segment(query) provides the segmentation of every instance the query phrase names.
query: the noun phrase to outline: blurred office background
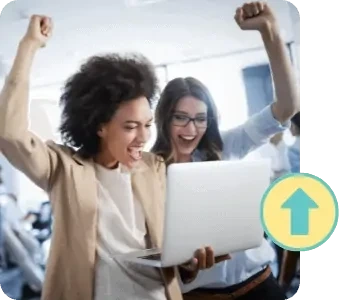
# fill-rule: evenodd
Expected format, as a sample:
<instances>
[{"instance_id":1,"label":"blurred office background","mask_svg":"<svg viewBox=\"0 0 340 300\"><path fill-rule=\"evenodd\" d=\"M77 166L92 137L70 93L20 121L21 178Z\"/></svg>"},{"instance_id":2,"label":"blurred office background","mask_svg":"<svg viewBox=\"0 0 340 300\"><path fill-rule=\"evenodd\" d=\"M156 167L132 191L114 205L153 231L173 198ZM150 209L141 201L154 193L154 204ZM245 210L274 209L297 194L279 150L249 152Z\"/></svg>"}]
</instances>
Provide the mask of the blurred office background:
<instances>
[{"instance_id":1,"label":"blurred office background","mask_svg":"<svg viewBox=\"0 0 340 300\"><path fill-rule=\"evenodd\" d=\"M194 76L204 82L210 90L219 108L221 130L227 130L242 123L250 116L269 104L273 98L273 90L268 59L259 34L252 32L243 32L236 25L234 19L235 9L244 3L240 0L108 0L87 1L75 0L71 1L17 0L7 5L2 12L0 19L0 88L12 63L18 42L26 30L29 18L33 14L47 14L53 18L55 26L54 34L47 47L41 50L36 57L31 78L30 109L30 128L43 139L60 140L57 130L60 118L60 109L58 104L61 88L66 78L73 73L86 58L92 55L109 52L140 52L147 56L156 66L161 88L175 76ZM28 223L39 222L39 216L48 199L47 195L17 170L13 169L0 152L1 175L7 192L13 194ZM278 18L283 36L298 78L299 78L299 51L300 45L299 28L300 18L297 10L291 3L281 0L268 0ZM3 270L0 274L0 284L15 299L20 299L23 284L20 280L20 270L14 266L10 268L3 266ZM288 129L282 136L283 150L293 144L295 140ZM275 150L269 148L259 150L254 154L272 157L277 155ZM47 254L49 238L48 234L40 243ZM153 144L154 134L149 143L148 148ZM296 289L298 283L292 287L292 294ZM35 235L42 234L36 227Z\"/></svg>"}]
</instances>

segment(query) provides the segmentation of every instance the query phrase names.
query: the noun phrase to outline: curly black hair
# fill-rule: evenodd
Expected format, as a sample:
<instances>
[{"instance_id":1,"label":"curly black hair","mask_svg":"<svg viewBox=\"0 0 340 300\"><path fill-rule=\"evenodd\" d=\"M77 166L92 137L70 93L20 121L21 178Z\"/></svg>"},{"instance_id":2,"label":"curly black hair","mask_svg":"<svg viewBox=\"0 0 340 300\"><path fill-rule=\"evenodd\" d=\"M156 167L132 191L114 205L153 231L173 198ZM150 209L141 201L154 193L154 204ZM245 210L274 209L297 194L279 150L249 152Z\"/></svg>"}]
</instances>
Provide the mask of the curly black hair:
<instances>
[{"instance_id":1,"label":"curly black hair","mask_svg":"<svg viewBox=\"0 0 340 300\"><path fill-rule=\"evenodd\" d=\"M151 105L158 91L158 84L154 67L148 59L139 54L135 54L123 56L118 54L109 54L101 56L94 56L90 58L81 66L79 71L69 78L66 82L61 95L60 104L62 107L62 115L60 128L59 128L64 144L81 150L81 154L86 158L95 156L99 150L100 139L97 133L101 125L109 122L119 107L123 102L130 101L142 96L146 97Z\"/></svg>"}]
</instances>

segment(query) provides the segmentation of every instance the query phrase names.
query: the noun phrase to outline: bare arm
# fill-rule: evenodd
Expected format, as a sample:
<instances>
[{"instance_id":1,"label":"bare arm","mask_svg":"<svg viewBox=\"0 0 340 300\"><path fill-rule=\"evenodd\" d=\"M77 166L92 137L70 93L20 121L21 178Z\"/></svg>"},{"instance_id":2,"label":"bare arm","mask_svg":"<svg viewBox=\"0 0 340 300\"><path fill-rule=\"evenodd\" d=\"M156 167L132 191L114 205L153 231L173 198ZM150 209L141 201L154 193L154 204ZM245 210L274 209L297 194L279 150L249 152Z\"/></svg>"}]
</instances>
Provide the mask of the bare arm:
<instances>
[{"instance_id":1,"label":"bare arm","mask_svg":"<svg viewBox=\"0 0 340 300\"><path fill-rule=\"evenodd\" d=\"M284 42L280 36L278 26L273 13L265 3L259 2L253 2L245 4L236 10L235 21L242 30L249 30L258 31L262 38L269 57L272 72L273 76L277 101L269 105L259 112L253 115L243 124L225 132L221 132L221 136L224 144L223 151L223 159L241 159L251 151L268 142L270 137L289 128L290 123L288 121L299 109L299 98L293 71Z\"/></svg>"},{"instance_id":2,"label":"bare arm","mask_svg":"<svg viewBox=\"0 0 340 300\"><path fill-rule=\"evenodd\" d=\"M272 105L273 116L279 121L283 123L290 119L293 115L299 111L299 97L296 80L291 62L284 42L279 33L279 30L276 26L263 31L262 36L269 59L272 72L275 93L276 95L276 100Z\"/></svg>"},{"instance_id":3,"label":"bare arm","mask_svg":"<svg viewBox=\"0 0 340 300\"><path fill-rule=\"evenodd\" d=\"M0 148L5 157L18 169L28 176L32 181L45 190L48 190L48 183L56 162L56 154L34 134L29 131L29 123L28 119L29 105L28 99L29 95L29 78L34 57L38 49L44 45L47 39L44 33L50 27L46 25L48 18L38 16L34 16L31 20L27 33L19 44L16 56L11 70L6 80L0 95Z\"/></svg>"},{"instance_id":4,"label":"bare arm","mask_svg":"<svg viewBox=\"0 0 340 300\"><path fill-rule=\"evenodd\" d=\"M276 97L276 101L272 105L272 111L275 118L282 123L288 121L293 115L299 111L299 97L296 80L291 62L284 42L280 34L278 23L273 12L267 4L263 2L252 2L244 5L236 11L235 19L242 30L255 30L260 32L266 50L269 58L273 78Z\"/></svg>"}]
</instances>

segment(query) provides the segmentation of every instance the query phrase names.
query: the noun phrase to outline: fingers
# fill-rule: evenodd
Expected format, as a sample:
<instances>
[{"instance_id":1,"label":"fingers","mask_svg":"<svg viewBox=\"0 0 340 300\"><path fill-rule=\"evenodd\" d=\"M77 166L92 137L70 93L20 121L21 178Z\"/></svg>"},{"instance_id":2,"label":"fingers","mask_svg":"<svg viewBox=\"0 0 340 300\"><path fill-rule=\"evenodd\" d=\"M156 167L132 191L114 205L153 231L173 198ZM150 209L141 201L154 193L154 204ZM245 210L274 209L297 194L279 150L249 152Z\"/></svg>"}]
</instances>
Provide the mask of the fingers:
<instances>
[{"instance_id":1,"label":"fingers","mask_svg":"<svg viewBox=\"0 0 340 300\"><path fill-rule=\"evenodd\" d=\"M198 269L198 262L197 258L192 258L190 261L181 265L180 266L180 267L189 272L196 272Z\"/></svg>"},{"instance_id":2,"label":"fingers","mask_svg":"<svg viewBox=\"0 0 340 300\"><path fill-rule=\"evenodd\" d=\"M211 268L215 263L215 259L213 249L211 247L207 247L205 248L206 258L206 268Z\"/></svg>"},{"instance_id":3,"label":"fingers","mask_svg":"<svg viewBox=\"0 0 340 300\"><path fill-rule=\"evenodd\" d=\"M215 257L213 249L210 247L206 247L196 251L195 256L197 259L197 268L201 270L210 268L214 266L215 264L220 262L231 258L229 254L217 257Z\"/></svg>"},{"instance_id":4,"label":"fingers","mask_svg":"<svg viewBox=\"0 0 340 300\"><path fill-rule=\"evenodd\" d=\"M195 257L197 258L198 262L198 268L201 269L205 269L206 267L206 253L205 248L201 248L203 249L198 249L196 252Z\"/></svg>"},{"instance_id":5,"label":"fingers","mask_svg":"<svg viewBox=\"0 0 340 300\"><path fill-rule=\"evenodd\" d=\"M217 263L227 260L231 259L231 256L228 254L224 255L215 257L215 263Z\"/></svg>"},{"instance_id":6,"label":"fingers","mask_svg":"<svg viewBox=\"0 0 340 300\"><path fill-rule=\"evenodd\" d=\"M261 2L250 2L252 3L247 3L242 6L242 7L237 9L235 18L235 20L237 15L238 17L241 15L244 17L239 21L259 15L264 9L265 5L265 3Z\"/></svg>"},{"instance_id":7,"label":"fingers","mask_svg":"<svg viewBox=\"0 0 340 300\"><path fill-rule=\"evenodd\" d=\"M239 24L244 20L244 12L242 8L238 8L236 11L235 17L234 17L236 22Z\"/></svg>"},{"instance_id":8,"label":"fingers","mask_svg":"<svg viewBox=\"0 0 340 300\"><path fill-rule=\"evenodd\" d=\"M256 2L256 6L259 11L260 14L264 9L265 5L265 3L263 2Z\"/></svg>"},{"instance_id":9,"label":"fingers","mask_svg":"<svg viewBox=\"0 0 340 300\"><path fill-rule=\"evenodd\" d=\"M41 33L46 36L49 37L51 36L53 27L52 19L50 18L44 18L42 22Z\"/></svg>"},{"instance_id":10,"label":"fingers","mask_svg":"<svg viewBox=\"0 0 340 300\"><path fill-rule=\"evenodd\" d=\"M30 26L31 27L35 28L33 29L48 37L51 35L53 26L52 21L52 19L46 16L40 15L34 15L31 17Z\"/></svg>"},{"instance_id":11,"label":"fingers","mask_svg":"<svg viewBox=\"0 0 340 300\"><path fill-rule=\"evenodd\" d=\"M188 271L194 272L200 270L208 269L212 267L217 263L230 259L232 257L228 254L216 257L214 256L214 252L212 248L210 247L207 247L199 249L195 252L194 258L189 262L185 264L184 264L180 266Z\"/></svg>"},{"instance_id":12,"label":"fingers","mask_svg":"<svg viewBox=\"0 0 340 300\"><path fill-rule=\"evenodd\" d=\"M254 16L256 16L260 14L261 10L258 4L260 2L254 2L252 7L253 15Z\"/></svg>"},{"instance_id":13,"label":"fingers","mask_svg":"<svg viewBox=\"0 0 340 300\"><path fill-rule=\"evenodd\" d=\"M51 18L47 17L42 17L40 24L41 32L44 35L48 37L50 36L52 32L52 28L53 26Z\"/></svg>"},{"instance_id":14,"label":"fingers","mask_svg":"<svg viewBox=\"0 0 340 300\"><path fill-rule=\"evenodd\" d=\"M253 3L247 3L245 4L244 4L242 8L244 12L246 18L249 18L254 16L254 9L253 11L254 6Z\"/></svg>"},{"instance_id":15,"label":"fingers","mask_svg":"<svg viewBox=\"0 0 340 300\"><path fill-rule=\"evenodd\" d=\"M198 260L197 258L193 258L189 263L187 266L187 270L190 271L194 272L195 271L198 269Z\"/></svg>"}]
</instances>

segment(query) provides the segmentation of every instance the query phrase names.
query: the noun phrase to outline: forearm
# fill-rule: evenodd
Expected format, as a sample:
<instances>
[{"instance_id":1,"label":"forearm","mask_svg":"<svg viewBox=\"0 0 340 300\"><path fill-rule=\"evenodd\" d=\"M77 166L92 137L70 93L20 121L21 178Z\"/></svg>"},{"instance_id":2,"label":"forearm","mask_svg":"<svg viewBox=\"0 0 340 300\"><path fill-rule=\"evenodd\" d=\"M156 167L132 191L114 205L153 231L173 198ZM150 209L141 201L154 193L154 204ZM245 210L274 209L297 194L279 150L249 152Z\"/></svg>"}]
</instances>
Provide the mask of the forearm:
<instances>
[{"instance_id":1,"label":"forearm","mask_svg":"<svg viewBox=\"0 0 340 300\"><path fill-rule=\"evenodd\" d=\"M299 95L297 87L297 83L291 61L284 41L280 35L278 26L270 26L260 32L269 58L272 74L274 84L274 88L276 96L276 102L274 102L272 107L274 116L281 122L284 122L290 119L295 113L299 111Z\"/></svg>"},{"instance_id":2,"label":"forearm","mask_svg":"<svg viewBox=\"0 0 340 300\"><path fill-rule=\"evenodd\" d=\"M23 40L19 44L14 62L10 72L6 79L5 83L0 95L0 137L5 138L3 139L16 137L24 131L28 129L28 112L29 80L31 68L34 56L37 49L34 44Z\"/></svg>"},{"instance_id":3,"label":"forearm","mask_svg":"<svg viewBox=\"0 0 340 300\"><path fill-rule=\"evenodd\" d=\"M13 83L28 82L29 80L32 65L34 57L38 49L38 46L31 42L24 39L20 41L17 49L17 53L11 70L7 78L7 82Z\"/></svg>"}]
</instances>

